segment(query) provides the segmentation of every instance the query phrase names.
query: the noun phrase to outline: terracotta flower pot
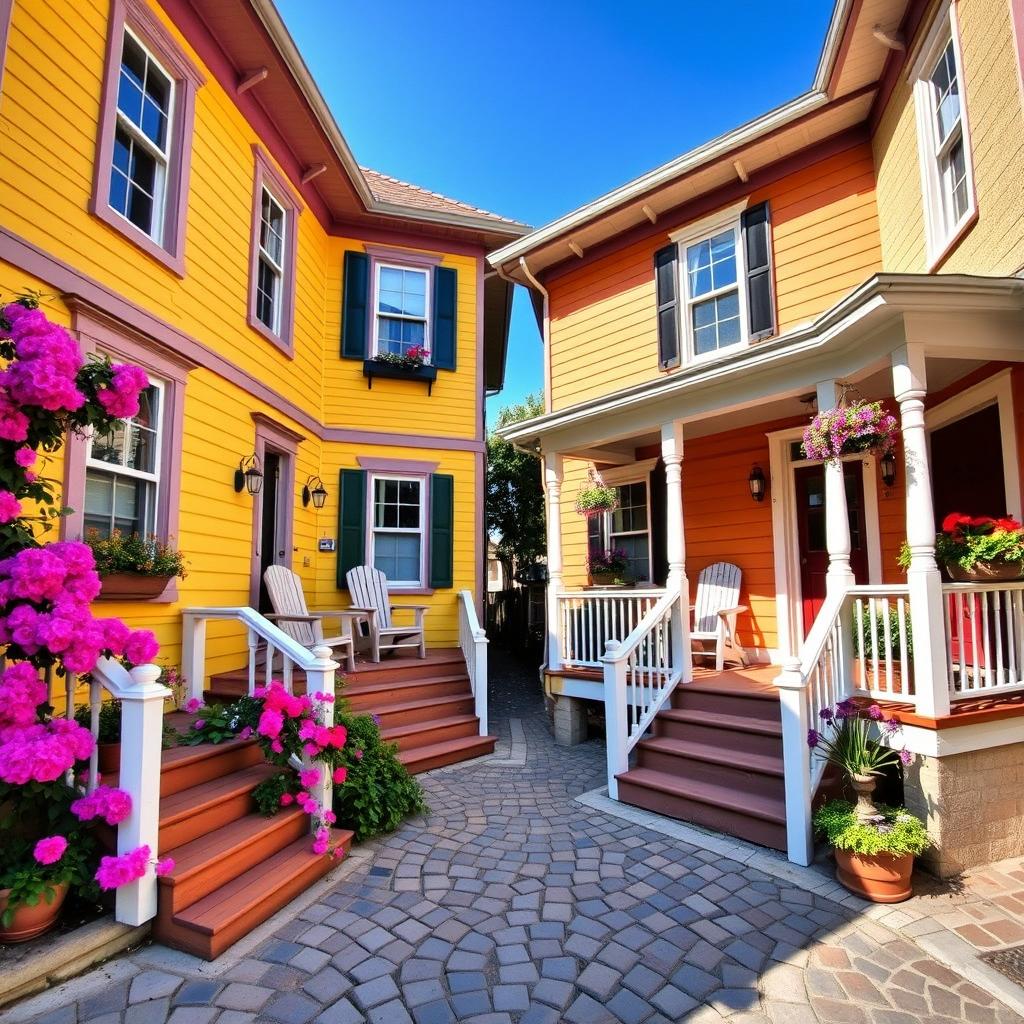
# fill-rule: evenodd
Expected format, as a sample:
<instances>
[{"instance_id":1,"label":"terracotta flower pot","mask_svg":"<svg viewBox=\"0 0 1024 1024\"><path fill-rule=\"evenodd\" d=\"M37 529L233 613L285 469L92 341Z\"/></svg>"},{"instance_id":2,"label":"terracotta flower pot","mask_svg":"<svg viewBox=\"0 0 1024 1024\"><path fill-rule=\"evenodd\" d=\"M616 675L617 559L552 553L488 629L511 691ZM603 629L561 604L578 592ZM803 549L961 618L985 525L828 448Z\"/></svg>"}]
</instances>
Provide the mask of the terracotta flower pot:
<instances>
[{"instance_id":1,"label":"terracotta flower pot","mask_svg":"<svg viewBox=\"0 0 1024 1024\"><path fill-rule=\"evenodd\" d=\"M161 596L172 577L140 574L136 573L112 573L101 577L102 589L98 600L148 600Z\"/></svg>"},{"instance_id":2,"label":"terracotta flower pot","mask_svg":"<svg viewBox=\"0 0 1024 1024\"><path fill-rule=\"evenodd\" d=\"M598 587L606 587L614 584L617 577L616 573L611 572L607 573L592 573L590 577L591 581L591 585Z\"/></svg>"},{"instance_id":3,"label":"terracotta flower pot","mask_svg":"<svg viewBox=\"0 0 1024 1024\"><path fill-rule=\"evenodd\" d=\"M977 562L972 569L968 570L953 562L945 562L945 568L952 581L959 582L979 582L1014 581L1024 578L1024 562Z\"/></svg>"},{"instance_id":4,"label":"terracotta flower pot","mask_svg":"<svg viewBox=\"0 0 1024 1024\"><path fill-rule=\"evenodd\" d=\"M863 679L867 689L885 691L887 686L884 657L880 654L878 664L877 680L874 668L874 662L871 657L854 659L854 679L858 681ZM904 678L898 650L893 653L892 672L892 692L896 697L908 693L913 683L913 666L912 659L908 653L907 674Z\"/></svg>"},{"instance_id":5,"label":"terracotta flower pot","mask_svg":"<svg viewBox=\"0 0 1024 1024\"><path fill-rule=\"evenodd\" d=\"M44 895L36 906L22 905L14 909L13 919L9 927L0 926L0 943L18 943L27 941L44 933L56 924L60 910L68 891L68 884L61 884L53 887L55 891L53 901L48 903ZM10 889L1 889L0 894L0 915L6 910Z\"/></svg>"},{"instance_id":6,"label":"terracotta flower pot","mask_svg":"<svg viewBox=\"0 0 1024 1024\"><path fill-rule=\"evenodd\" d=\"M846 850L834 849L837 868L836 877L843 886L856 895L875 903L897 903L909 899L913 893L911 882L914 859L912 853L899 856L886 853L868 856L860 855Z\"/></svg>"},{"instance_id":7,"label":"terracotta flower pot","mask_svg":"<svg viewBox=\"0 0 1024 1024\"><path fill-rule=\"evenodd\" d=\"M97 744L98 758L98 771L102 774L119 772L120 768L121 742Z\"/></svg>"}]
</instances>

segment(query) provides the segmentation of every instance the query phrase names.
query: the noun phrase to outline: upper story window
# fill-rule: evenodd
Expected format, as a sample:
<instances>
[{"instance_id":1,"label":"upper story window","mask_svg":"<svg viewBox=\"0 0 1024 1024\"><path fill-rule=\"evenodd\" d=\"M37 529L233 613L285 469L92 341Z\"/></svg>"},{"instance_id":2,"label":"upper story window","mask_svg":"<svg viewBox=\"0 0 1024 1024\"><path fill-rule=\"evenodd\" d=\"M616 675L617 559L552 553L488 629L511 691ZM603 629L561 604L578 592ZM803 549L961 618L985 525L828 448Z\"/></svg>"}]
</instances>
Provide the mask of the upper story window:
<instances>
[{"instance_id":1,"label":"upper story window","mask_svg":"<svg viewBox=\"0 0 1024 1024\"><path fill-rule=\"evenodd\" d=\"M113 0L102 110L90 211L177 274L184 275L184 240L190 161L190 141L193 130L196 93L204 79L144 0Z\"/></svg>"},{"instance_id":2,"label":"upper story window","mask_svg":"<svg viewBox=\"0 0 1024 1024\"><path fill-rule=\"evenodd\" d=\"M428 269L404 267L377 262L375 288L376 296L375 311L376 319L373 354L390 353L404 356L413 348L429 350L429 295L430 273Z\"/></svg>"},{"instance_id":3,"label":"upper story window","mask_svg":"<svg viewBox=\"0 0 1024 1024\"><path fill-rule=\"evenodd\" d=\"M931 29L925 39L912 72L915 92L915 102L925 219L926 244L929 264L934 265L946 252L976 212L969 132L964 101L963 73L954 5L948 3L938 13Z\"/></svg>"},{"instance_id":4,"label":"upper story window","mask_svg":"<svg viewBox=\"0 0 1024 1024\"><path fill-rule=\"evenodd\" d=\"M739 224L735 224L685 247L685 296L688 330L692 354L696 358L713 353L728 346L738 344L746 340L741 317L741 301L738 271L739 255L737 241Z\"/></svg>"},{"instance_id":5,"label":"upper story window","mask_svg":"<svg viewBox=\"0 0 1024 1024\"><path fill-rule=\"evenodd\" d=\"M159 244L162 240L170 145L170 116L174 95L174 82L153 56L127 29L124 34L117 101L117 125L115 131L109 195L110 206Z\"/></svg>"},{"instance_id":6,"label":"upper story window","mask_svg":"<svg viewBox=\"0 0 1024 1024\"><path fill-rule=\"evenodd\" d=\"M262 148L254 144L254 175L250 256L249 325L289 356L293 355L293 344L297 239L301 202L282 173L278 171Z\"/></svg>"},{"instance_id":7,"label":"upper story window","mask_svg":"<svg viewBox=\"0 0 1024 1024\"><path fill-rule=\"evenodd\" d=\"M371 563L387 576L389 585L415 587L423 586L425 558L424 528L426 519L424 479L416 477L373 476L372 496Z\"/></svg>"},{"instance_id":8,"label":"upper story window","mask_svg":"<svg viewBox=\"0 0 1024 1024\"><path fill-rule=\"evenodd\" d=\"M163 384L154 383L141 394L139 415L127 420L117 421L109 431L91 436L87 442L85 475L84 526L86 531L95 531L105 539L117 530L127 535L136 534L147 536L156 532L161 485L161 451L163 447Z\"/></svg>"}]
</instances>

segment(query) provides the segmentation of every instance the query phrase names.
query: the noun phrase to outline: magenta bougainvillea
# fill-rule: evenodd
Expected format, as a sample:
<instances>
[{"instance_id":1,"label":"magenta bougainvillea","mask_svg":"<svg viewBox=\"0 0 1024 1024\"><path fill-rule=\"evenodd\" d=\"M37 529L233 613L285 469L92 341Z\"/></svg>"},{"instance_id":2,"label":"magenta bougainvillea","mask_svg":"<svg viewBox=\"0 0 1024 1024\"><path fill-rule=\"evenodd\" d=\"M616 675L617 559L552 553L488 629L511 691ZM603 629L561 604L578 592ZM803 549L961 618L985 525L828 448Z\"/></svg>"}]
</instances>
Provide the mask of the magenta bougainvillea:
<instances>
[{"instance_id":1,"label":"magenta bougainvillea","mask_svg":"<svg viewBox=\"0 0 1024 1024\"><path fill-rule=\"evenodd\" d=\"M90 547L70 540L45 543L45 534L65 511L59 503L57 482L45 474L45 467L70 432L110 431L117 419L138 413L140 393L149 383L139 367L112 364L107 358L84 359L75 340L62 327L49 320L32 297L0 306L0 523L0 641L7 664L0 676L0 801L8 810L0 821L0 888L11 888L5 919L22 903L47 898L58 885L113 887L142 876L151 858L146 846L97 864L94 839L84 823L99 818L114 826L131 815L130 795L106 786L84 795L67 781L80 776L95 747L91 732L69 717L54 717L41 671L50 670L58 676L90 673L101 656L117 656L134 665L152 661L159 649L152 632L131 629L118 619L92 617L90 605L101 589Z\"/></svg>"}]
</instances>

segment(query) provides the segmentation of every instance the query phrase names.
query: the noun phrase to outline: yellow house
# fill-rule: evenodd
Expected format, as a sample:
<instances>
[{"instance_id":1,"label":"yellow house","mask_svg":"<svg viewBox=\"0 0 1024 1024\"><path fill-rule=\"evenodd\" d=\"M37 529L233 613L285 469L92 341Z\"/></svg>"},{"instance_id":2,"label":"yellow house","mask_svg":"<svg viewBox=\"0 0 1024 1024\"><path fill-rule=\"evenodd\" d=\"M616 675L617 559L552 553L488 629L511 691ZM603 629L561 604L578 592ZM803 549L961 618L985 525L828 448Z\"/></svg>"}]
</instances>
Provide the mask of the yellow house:
<instances>
[{"instance_id":1,"label":"yellow house","mask_svg":"<svg viewBox=\"0 0 1024 1024\"><path fill-rule=\"evenodd\" d=\"M503 431L506 437L546 458L549 569L547 683L555 704L556 736L577 741L586 699L606 704L609 792L630 803L754 839L806 863L813 851L809 822L824 767L806 745L823 707L848 696L873 701L903 717L905 743L918 757L902 778L907 804L924 817L937 843L930 862L941 874L1020 853L1023 817L1016 795L1024 689L1021 581L971 580L936 558L936 535L949 513L1020 518L1024 368L1024 7L1019 0L868 0L837 4L809 91L503 247L488 258L498 272L530 288L544 312L546 414ZM900 421L892 449L855 450L826 461L805 455L801 436L815 413L837 417L862 398ZM608 590L594 577L611 563L626 586ZM604 494L605 512L582 516L577 501L586 503Z\"/></svg>"},{"instance_id":2,"label":"yellow house","mask_svg":"<svg viewBox=\"0 0 1024 1024\"><path fill-rule=\"evenodd\" d=\"M53 5L25 0L0 0L0 290L7 302L23 291L37 292L47 315L69 328L85 349L142 365L152 380L138 417L114 436L72 439L42 470L64 481L64 535L139 533L172 541L186 555L188 574L144 601L108 590L98 611L156 631L164 667L183 664L183 609L272 609L262 578L269 565L283 565L297 572L309 609L347 608L346 572L365 563L385 572L394 602L425 605L425 639L448 732L430 733L419 706L383 724L414 770L490 748L468 687L459 626L480 607L485 586L484 399L502 384L512 285L485 270L485 253L525 232L521 224L358 165L271 0L119 0ZM186 675L192 692L232 693L232 671L248 677L256 650L274 642L234 614L190 621ZM435 748L443 741L456 746L442 757ZM285 658L285 673L302 666Z\"/></svg>"}]
</instances>

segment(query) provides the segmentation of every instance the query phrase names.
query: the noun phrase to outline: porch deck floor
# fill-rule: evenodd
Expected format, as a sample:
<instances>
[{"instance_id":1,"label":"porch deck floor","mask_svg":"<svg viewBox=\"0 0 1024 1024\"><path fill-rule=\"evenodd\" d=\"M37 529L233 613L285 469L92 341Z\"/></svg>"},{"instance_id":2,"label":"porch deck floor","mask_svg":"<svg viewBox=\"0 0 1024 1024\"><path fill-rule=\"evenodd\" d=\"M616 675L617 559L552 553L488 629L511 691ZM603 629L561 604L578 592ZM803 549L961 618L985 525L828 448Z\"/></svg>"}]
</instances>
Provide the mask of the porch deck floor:
<instances>
[{"instance_id":1,"label":"porch deck floor","mask_svg":"<svg viewBox=\"0 0 1024 1024\"><path fill-rule=\"evenodd\" d=\"M779 666L770 664L757 664L742 668L726 668L720 671L702 666L695 666L693 672L693 683L698 684L703 688L717 690L723 692L754 692L778 695L774 682L780 671Z\"/></svg>"}]
</instances>

